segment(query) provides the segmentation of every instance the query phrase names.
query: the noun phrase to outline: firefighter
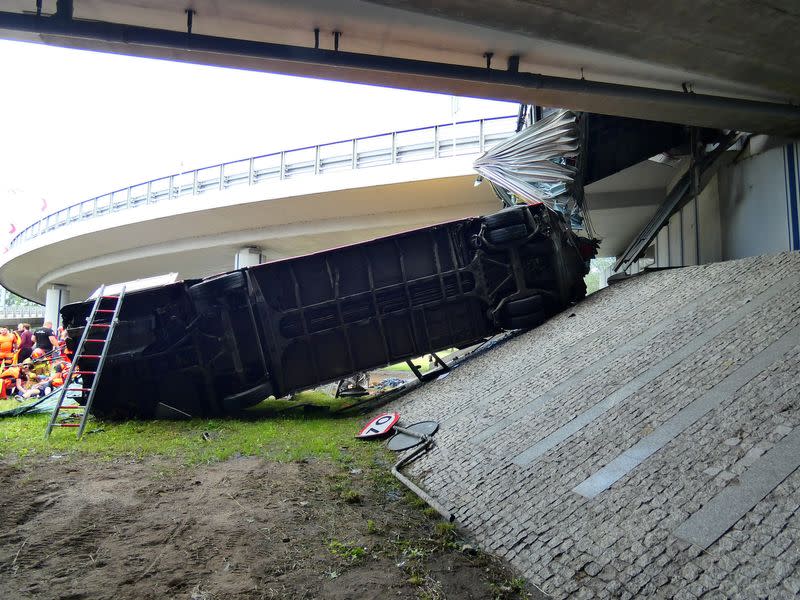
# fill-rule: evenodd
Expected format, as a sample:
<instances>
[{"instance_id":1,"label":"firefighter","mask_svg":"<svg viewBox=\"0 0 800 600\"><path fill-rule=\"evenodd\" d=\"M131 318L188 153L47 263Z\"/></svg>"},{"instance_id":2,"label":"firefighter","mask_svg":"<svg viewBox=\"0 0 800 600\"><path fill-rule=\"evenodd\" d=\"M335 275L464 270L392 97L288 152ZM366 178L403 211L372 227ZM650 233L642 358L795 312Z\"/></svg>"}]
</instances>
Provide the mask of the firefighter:
<instances>
[{"instance_id":1,"label":"firefighter","mask_svg":"<svg viewBox=\"0 0 800 600\"><path fill-rule=\"evenodd\" d=\"M32 362L31 370L34 375L39 376L49 376L51 369L51 362L44 350L40 348L35 348L32 353L30 359Z\"/></svg>"},{"instance_id":2,"label":"firefighter","mask_svg":"<svg viewBox=\"0 0 800 600\"><path fill-rule=\"evenodd\" d=\"M15 355L17 351L16 342L17 337L13 334L5 327L0 327L0 364L3 368L7 365L15 364Z\"/></svg>"},{"instance_id":3,"label":"firefighter","mask_svg":"<svg viewBox=\"0 0 800 600\"><path fill-rule=\"evenodd\" d=\"M16 382L20 375L20 364L3 369L0 373L0 398L4 399L8 397L15 386Z\"/></svg>"}]
</instances>

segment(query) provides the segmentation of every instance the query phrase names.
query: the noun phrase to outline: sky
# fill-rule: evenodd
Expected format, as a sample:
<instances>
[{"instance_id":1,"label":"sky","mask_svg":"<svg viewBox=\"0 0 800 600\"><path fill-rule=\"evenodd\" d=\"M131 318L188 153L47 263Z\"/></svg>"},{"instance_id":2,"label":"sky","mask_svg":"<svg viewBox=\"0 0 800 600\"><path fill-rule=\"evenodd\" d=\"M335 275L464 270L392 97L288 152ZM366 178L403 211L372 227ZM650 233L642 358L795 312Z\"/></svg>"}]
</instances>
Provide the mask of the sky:
<instances>
[{"instance_id":1,"label":"sky","mask_svg":"<svg viewBox=\"0 0 800 600\"><path fill-rule=\"evenodd\" d=\"M17 230L53 210L107 192L161 176L249 156L409 128L517 113L515 104L399 90L50 47L44 45L0 40L0 207L14 213ZM39 212L45 199L48 210Z\"/></svg>"}]
</instances>

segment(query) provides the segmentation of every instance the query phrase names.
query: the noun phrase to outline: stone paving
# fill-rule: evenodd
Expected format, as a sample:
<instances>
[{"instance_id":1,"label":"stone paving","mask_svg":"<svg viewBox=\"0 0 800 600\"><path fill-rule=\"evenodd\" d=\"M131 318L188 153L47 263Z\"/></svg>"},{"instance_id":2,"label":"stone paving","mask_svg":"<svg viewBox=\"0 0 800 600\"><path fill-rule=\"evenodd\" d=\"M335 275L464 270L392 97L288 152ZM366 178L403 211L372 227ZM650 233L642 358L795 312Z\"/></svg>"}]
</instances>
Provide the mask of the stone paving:
<instances>
[{"instance_id":1,"label":"stone paving","mask_svg":"<svg viewBox=\"0 0 800 600\"><path fill-rule=\"evenodd\" d=\"M404 423L436 418L442 422L435 449L409 467L406 472L442 503L485 549L507 559L543 591L557 598L799 598L800 594L800 441L800 252L775 255L645 274L605 289L533 331L518 336L462 364L446 377L413 391L391 408L401 411Z\"/></svg>"}]
</instances>

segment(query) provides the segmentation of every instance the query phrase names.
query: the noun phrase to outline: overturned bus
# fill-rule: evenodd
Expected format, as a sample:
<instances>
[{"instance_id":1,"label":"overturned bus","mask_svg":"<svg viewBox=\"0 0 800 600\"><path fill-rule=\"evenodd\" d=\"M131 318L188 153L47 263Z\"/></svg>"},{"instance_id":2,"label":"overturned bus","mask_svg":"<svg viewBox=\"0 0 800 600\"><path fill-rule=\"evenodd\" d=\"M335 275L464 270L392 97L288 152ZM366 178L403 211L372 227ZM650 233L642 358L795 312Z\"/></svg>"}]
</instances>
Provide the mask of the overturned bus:
<instances>
[{"instance_id":1,"label":"overturned bus","mask_svg":"<svg viewBox=\"0 0 800 600\"><path fill-rule=\"evenodd\" d=\"M467 346L507 329L531 328L585 295L584 277L597 246L572 232L565 217L540 204L508 208L487 216L462 219L313 254L275 261L198 280L188 280L126 294L101 374L84 374L83 388L97 387L91 412L109 418L231 415L272 395L278 397L444 348ZM69 334L68 347L75 347L85 327L93 302L67 304L61 313Z\"/></svg>"}]
</instances>

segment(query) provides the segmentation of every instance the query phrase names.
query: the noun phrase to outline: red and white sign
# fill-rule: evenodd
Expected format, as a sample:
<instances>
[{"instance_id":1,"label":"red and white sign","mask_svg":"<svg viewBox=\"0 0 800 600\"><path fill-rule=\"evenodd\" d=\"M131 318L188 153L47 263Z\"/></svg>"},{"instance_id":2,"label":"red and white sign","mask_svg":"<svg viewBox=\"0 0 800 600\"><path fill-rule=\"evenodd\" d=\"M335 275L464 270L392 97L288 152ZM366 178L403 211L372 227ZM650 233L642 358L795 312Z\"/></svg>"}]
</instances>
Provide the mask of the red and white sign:
<instances>
[{"instance_id":1,"label":"red and white sign","mask_svg":"<svg viewBox=\"0 0 800 600\"><path fill-rule=\"evenodd\" d=\"M367 423L361 431L355 437L364 439L383 436L400 420L400 414L396 412L391 413L385 413L377 416Z\"/></svg>"}]
</instances>

